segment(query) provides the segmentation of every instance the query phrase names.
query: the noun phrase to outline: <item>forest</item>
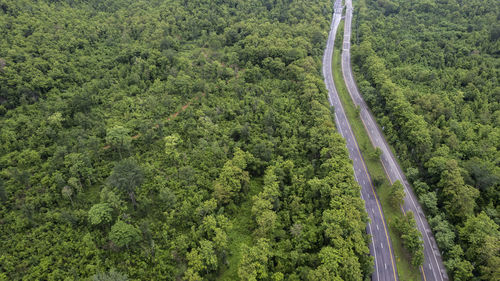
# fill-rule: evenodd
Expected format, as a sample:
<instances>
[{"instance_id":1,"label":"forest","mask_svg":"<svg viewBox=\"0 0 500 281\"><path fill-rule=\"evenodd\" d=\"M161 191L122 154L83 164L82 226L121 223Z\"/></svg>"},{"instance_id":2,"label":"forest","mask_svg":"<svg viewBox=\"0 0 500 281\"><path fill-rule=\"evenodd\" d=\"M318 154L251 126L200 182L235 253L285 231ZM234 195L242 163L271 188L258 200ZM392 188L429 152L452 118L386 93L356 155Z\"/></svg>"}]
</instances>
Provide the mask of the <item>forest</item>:
<instances>
[{"instance_id":1,"label":"forest","mask_svg":"<svg viewBox=\"0 0 500 281\"><path fill-rule=\"evenodd\" d=\"M36 0L1 0L0 5L0 200L0 280L370 280L373 263L365 230L368 219L343 139L336 131L320 69L332 13L332 2L328 0ZM432 175L416 159L422 177L432 189L422 182L434 204L438 227L443 225L452 251L462 251L462 261L491 267L489 258L473 256L487 248L495 258L496 212L498 166L494 163L498 138L498 91L489 89L495 70L487 67L496 62L482 53L494 49L494 41L487 41L470 63L484 76L476 77L463 70L463 79L469 83L458 106L469 108L463 116L442 104L448 116L437 123L451 127L425 156L435 155ZM446 204L446 197L434 188L443 166L450 171L449 178L478 198L470 213L477 214L466 221L453 205L443 214L436 204ZM423 96L413 112L416 116L427 111ZM422 119L423 130L441 130ZM440 71L429 69L422 77L433 74L438 82ZM483 235L480 241L471 238L471 231ZM490 274L479 266L473 274ZM469 38L482 41L483 31ZM485 106L489 110L481 115L477 110ZM455 63L465 60L457 56ZM366 34L360 36L367 43Z\"/></svg>"},{"instance_id":2,"label":"forest","mask_svg":"<svg viewBox=\"0 0 500 281\"><path fill-rule=\"evenodd\" d=\"M363 95L396 153L423 206L450 275L455 281L468 280L500 280L500 57L500 6L496 0L435 0L415 1L393 0L359 1L354 14L355 26L353 33L353 61L357 83Z\"/></svg>"}]
</instances>

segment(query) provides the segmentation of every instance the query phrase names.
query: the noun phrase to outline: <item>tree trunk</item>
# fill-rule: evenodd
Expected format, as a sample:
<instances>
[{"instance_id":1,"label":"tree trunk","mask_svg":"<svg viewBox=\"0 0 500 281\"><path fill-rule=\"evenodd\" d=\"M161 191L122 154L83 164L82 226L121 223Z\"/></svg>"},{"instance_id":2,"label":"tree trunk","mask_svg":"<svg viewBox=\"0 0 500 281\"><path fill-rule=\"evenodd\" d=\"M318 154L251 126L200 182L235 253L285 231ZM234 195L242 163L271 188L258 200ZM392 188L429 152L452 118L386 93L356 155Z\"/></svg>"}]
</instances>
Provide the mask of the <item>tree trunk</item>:
<instances>
[{"instance_id":1,"label":"tree trunk","mask_svg":"<svg viewBox=\"0 0 500 281\"><path fill-rule=\"evenodd\" d=\"M131 191L130 193L129 191L129 195L134 207L134 211L136 208L136 204L135 195L133 191Z\"/></svg>"}]
</instances>

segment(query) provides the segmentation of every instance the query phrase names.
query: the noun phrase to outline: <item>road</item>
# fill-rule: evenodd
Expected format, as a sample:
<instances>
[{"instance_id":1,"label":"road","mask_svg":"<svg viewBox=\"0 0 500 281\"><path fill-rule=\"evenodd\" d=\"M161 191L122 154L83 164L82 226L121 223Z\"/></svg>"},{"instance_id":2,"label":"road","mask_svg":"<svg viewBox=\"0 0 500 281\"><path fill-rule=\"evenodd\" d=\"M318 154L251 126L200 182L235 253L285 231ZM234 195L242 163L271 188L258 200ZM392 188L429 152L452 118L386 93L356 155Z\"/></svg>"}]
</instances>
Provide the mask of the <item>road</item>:
<instances>
[{"instance_id":1,"label":"road","mask_svg":"<svg viewBox=\"0 0 500 281\"><path fill-rule=\"evenodd\" d=\"M329 102L335 109L335 122L340 133L345 138L350 157L352 159L355 177L361 188L361 196L365 203L365 207L369 217L370 221L367 227L367 233L371 235L370 251L374 259L374 271L372 276L372 280L377 281L398 281L397 271L393 252L386 222L382 211L380 202L375 192L372 181L369 175L363 158L341 103L333 80L332 69L332 58L333 54L335 37L342 15L343 8L341 0L336 0L334 7L334 12L330 31L323 59L323 74L326 86L329 93Z\"/></svg>"},{"instance_id":2,"label":"road","mask_svg":"<svg viewBox=\"0 0 500 281\"><path fill-rule=\"evenodd\" d=\"M354 80L352 72L350 56L350 48L351 26L353 8L352 5L352 0L346 0L346 9L343 46L341 63L344 80L347 86L348 91L353 101L360 109L360 115L370 139L374 147L378 147L382 150L381 161L391 184L398 180L404 185L406 195L404 204L402 207L404 213L411 211L414 213L418 229L422 233L424 245L424 252L425 260L423 265L420 269L422 276L422 280L427 281L435 280L438 281L448 281L448 277L438 248L430 228L420 205L408 182L388 145L388 144L367 105L360 94Z\"/></svg>"}]
</instances>

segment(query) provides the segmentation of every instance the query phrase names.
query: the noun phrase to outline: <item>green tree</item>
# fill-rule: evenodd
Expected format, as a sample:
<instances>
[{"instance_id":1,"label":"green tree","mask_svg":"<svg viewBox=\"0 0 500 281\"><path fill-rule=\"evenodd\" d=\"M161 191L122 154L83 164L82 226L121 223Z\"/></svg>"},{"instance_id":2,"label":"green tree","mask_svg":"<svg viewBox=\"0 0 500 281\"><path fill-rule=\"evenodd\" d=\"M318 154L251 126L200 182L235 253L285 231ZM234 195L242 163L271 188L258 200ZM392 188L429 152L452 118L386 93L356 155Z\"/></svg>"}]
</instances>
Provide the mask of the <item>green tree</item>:
<instances>
[{"instance_id":1,"label":"green tree","mask_svg":"<svg viewBox=\"0 0 500 281\"><path fill-rule=\"evenodd\" d=\"M112 210L109 204L105 203L100 203L92 206L88 213L89 221L90 221L92 225L107 224L111 222L112 220L112 215L111 217Z\"/></svg>"},{"instance_id":2,"label":"green tree","mask_svg":"<svg viewBox=\"0 0 500 281\"><path fill-rule=\"evenodd\" d=\"M184 274L183 279L183 280L190 281L202 281L203 279L198 272L195 272L193 268L189 267Z\"/></svg>"},{"instance_id":3,"label":"green tree","mask_svg":"<svg viewBox=\"0 0 500 281\"><path fill-rule=\"evenodd\" d=\"M390 200L393 207L397 209L402 205L404 204L405 195L404 187L398 179L391 187L390 194Z\"/></svg>"},{"instance_id":4,"label":"green tree","mask_svg":"<svg viewBox=\"0 0 500 281\"><path fill-rule=\"evenodd\" d=\"M417 179L418 181L419 175L419 171L418 169L413 167L410 167L406 169L406 173L405 174L408 179L411 183L414 183Z\"/></svg>"},{"instance_id":5,"label":"green tree","mask_svg":"<svg viewBox=\"0 0 500 281\"><path fill-rule=\"evenodd\" d=\"M320 250L319 256L321 260L321 265L314 270L310 271L308 278L310 280L333 281L339 281L343 280L339 275L339 266L342 261L342 257L337 250L331 247L325 247Z\"/></svg>"},{"instance_id":6,"label":"green tree","mask_svg":"<svg viewBox=\"0 0 500 281\"><path fill-rule=\"evenodd\" d=\"M418 231L415 219L413 213L410 211L406 213L406 216L402 217L396 219L393 224L395 228L398 232L403 242L404 247L407 249L410 254L411 258L411 264L416 267L418 267L423 264L424 260L423 243L422 238L422 234Z\"/></svg>"},{"instance_id":7,"label":"green tree","mask_svg":"<svg viewBox=\"0 0 500 281\"><path fill-rule=\"evenodd\" d=\"M120 159L123 159L122 152L127 150L130 148L131 142L131 138L129 134L130 133L129 129L126 128L122 126L118 125L107 129L106 134L106 141L119 153Z\"/></svg>"},{"instance_id":8,"label":"green tree","mask_svg":"<svg viewBox=\"0 0 500 281\"><path fill-rule=\"evenodd\" d=\"M187 255L188 265L189 267L184 277L185 280L198 280L202 273L206 274L217 269L219 264L215 250L213 242L206 240L202 240L199 247L191 250Z\"/></svg>"},{"instance_id":9,"label":"green tree","mask_svg":"<svg viewBox=\"0 0 500 281\"><path fill-rule=\"evenodd\" d=\"M265 280L268 276L268 263L271 256L271 250L268 239L261 238L256 242L255 246L251 247L244 245L242 249L243 256L240 261L238 268L238 275L241 280Z\"/></svg>"},{"instance_id":10,"label":"green tree","mask_svg":"<svg viewBox=\"0 0 500 281\"><path fill-rule=\"evenodd\" d=\"M71 153L66 155L64 159L64 163L68 170L71 177L77 178L81 187L82 183L82 180L86 180L87 184L91 186L93 179L93 175L95 172L92 166L88 157L81 153Z\"/></svg>"},{"instance_id":11,"label":"green tree","mask_svg":"<svg viewBox=\"0 0 500 281\"><path fill-rule=\"evenodd\" d=\"M79 192L77 193L81 193L82 191L82 187L81 183L79 179L75 177L70 177L68 180L68 187L72 189L72 191L75 190Z\"/></svg>"},{"instance_id":12,"label":"green tree","mask_svg":"<svg viewBox=\"0 0 500 281\"><path fill-rule=\"evenodd\" d=\"M121 248L125 246L128 249L130 245L139 242L141 239L141 234L139 230L135 227L120 220L118 220L111 228L109 235L109 239L117 246Z\"/></svg>"},{"instance_id":13,"label":"green tree","mask_svg":"<svg viewBox=\"0 0 500 281\"><path fill-rule=\"evenodd\" d=\"M456 236L454 231L451 225L447 221L443 219L441 215L437 215L429 220L429 225L430 224L434 232L436 241L440 249L447 252L450 251L455 244L455 240Z\"/></svg>"},{"instance_id":14,"label":"green tree","mask_svg":"<svg viewBox=\"0 0 500 281\"><path fill-rule=\"evenodd\" d=\"M135 160L130 158L119 161L116 165L107 180L109 185L115 187L119 190L128 194L134 206L136 206L135 190L142 185L144 179L144 175L142 170Z\"/></svg>"},{"instance_id":15,"label":"green tree","mask_svg":"<svg viewBox=\"0 0 500 281\"><path fill-rule=\"evenodd\" d=\"M473 277L473 273L474 267L468 260L464 259L464 253L460 245L455 245L450 249L448 249L449 258L445 261L445 265L450 272L451 270L454 280L458 280L462 281L469 280Z\"/></svg>"},{"instance_id":16,"label":"green tree","mask_svg":"<svg viewBox=\"0 0 500 281\"><path fill-rule=\"evenodd\" d=\"M206 240L201 240L200 243L199 252L204 264L208 271L216 270L218 266L218 264L217 255L216 255L213 242Z\"/></svg>"},{"instance_id":17,"label":"green tree","mask_svg":"<svg viewBox=\"0 0 500 281\"><path fill-rule=\"evenodd\" d=\"M182 140L178 134L173 134L175 135L171 135L164 138L165 144L165 152L168 159L171 163L176 164L179 159L179 153L177 148L181 143L182 145Z\"/></svg>"},{"instance_id":18,"label":"green tree","mask_svg":"<svg viewBox=\"0 0 500 281\"><path fill-rule=\"evenodd\" d=\"M500 266L500 235L499 226L487 216L485 212L481 212L479 215L469 217L463 227L459 228L459 237L465 246L465 255L468 260L478 261L481 277L484 280L493 280L500 275L499 264Z\"/></svg>"},{"instance_id":19,"label":"green tree","mask_svg":"<svg viewBox=\"0 0 500 281\"><path fill-rule=\"evenodd\" d=\"M456 160L452 160L447 162L447 169L442 172L441 179L438 185L443 189L444 202L445 208L449 214L453 217L455 221L460 221L474 214L474 210L476 206L475 200L479 197L479 191L473 187L465 184Z\"/></svg>"},{"instance_id":20,"label":"green tree","mask_svg":"<svg viewBox=\"0 0 500 281\"><path fill-rule=\"evenodd\" d=\"M235 153L233 159L227 161L224 165L218 179L214 182L214 197L218 200L219 204L227 204L232 203L235 198L240 195L240 191L246 187L249 182L249 173L244 170L247 165L247 160L251 155L242 151L238 149Z\"/></svg>"},{"instance_id":21,"label":"green tree","mask_svg":"<svg viewBox=\"0 0 500 281\"><path fill-rule=\"evenodd\" d=\"M427 211L432 215L433 215L437 214L438 210L438 201L437 197L436 192L429 192L420 195L420 200Z\"/></svg>"},{"instance_id":22,"label":"green tree","mask_svg":"<svg viewBox=\"0 0 500 281\"><path fill-rule=\"evenodd\" d=\"M274 232L276 228L278 223L277 224L278 217L276 213L274 211L270 210L265 210L261 215L256 218L256 220L258 227L256 231L258 237L270 237L273 232Z\"/></svg>"},{"instance_id":23,"label":"green tree","mask_svg":"<svg viewBox=\"0 0 500 281\"><path fill-rule=\"evenodd\" d=\"M124 211L125 209L124 204L125 202L121 199L119 195L115 193L111 187L105 186L104 187L100 193L100 202L109 204L109 206L118 211Z\"/></svg>"},{"instance_id":24,"label":"green tree","mask_svg":"<svg viewBox=\"0 0 500 281\"><path fill-rule=\"evenodd\" d=\"M372 157L377 160L380 160L380 158L382 154L382 150L378 147L377 146L373 152Z\"/></svg>"}]
</instances>

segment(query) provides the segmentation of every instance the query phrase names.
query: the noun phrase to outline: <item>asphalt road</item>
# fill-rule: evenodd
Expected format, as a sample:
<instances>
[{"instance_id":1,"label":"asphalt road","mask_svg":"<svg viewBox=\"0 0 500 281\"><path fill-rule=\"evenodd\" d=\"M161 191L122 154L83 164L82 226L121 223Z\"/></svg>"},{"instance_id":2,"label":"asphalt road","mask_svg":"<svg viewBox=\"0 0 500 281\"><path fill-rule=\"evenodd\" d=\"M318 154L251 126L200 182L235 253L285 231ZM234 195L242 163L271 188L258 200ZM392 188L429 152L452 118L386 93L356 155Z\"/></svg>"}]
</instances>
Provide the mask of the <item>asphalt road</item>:
<instances>
[{"instance_id":1,"label":"asphalt road","mask_svg":"<svg viewBox=\"0 0 500 281\"><path fill-rule=\"evenodd\" d=\"M438 248L430 228L427 222L421 207L406 178L390 149L388 144L369 109L359 92L353 77L350 58L350 44L352 13L352 0L346 0L346 9L342 58L342 69L344 80L353 101L360 109L360 114L366 130L373 145L380 148L382 152L381 156L381 160L388 178L392 183L398 180L404 185L406 195L405 202L402 208L405 213L411 211L414 213L418 229L422 233L424 245L424 252L425 260L423 265L420 269L422 276L422 280L427 281L435 280L438 281L448 281L448 277Z\"/></svg>"},{"instance_id":2,"label":"asphalt road","mask_svg":"<svg viewBox=\"0 0 500 281\"><path fill-rule=\"evenodd\" d=\"M342 5L341 0L336 0L334 7L335 9L333 16L331 27L323 59L323 74L326 86L329 93L329 102L335 109L335 120L338 130L345 139L350 156L353 162L354 174L357 181L361 187L361 196L365 202L365 207L371 222L367 225L367 233L371 235L371 240L370 251L374 259L374 271L372 276L372 280L377 281L398 281L396 265L386 222L384 218L379 200L375 192L372 181L367 171L365 163L341 103L333 80L332 69L332 58L334 47L335 36L342 16Z\"/></svg>"}]
</instances>

